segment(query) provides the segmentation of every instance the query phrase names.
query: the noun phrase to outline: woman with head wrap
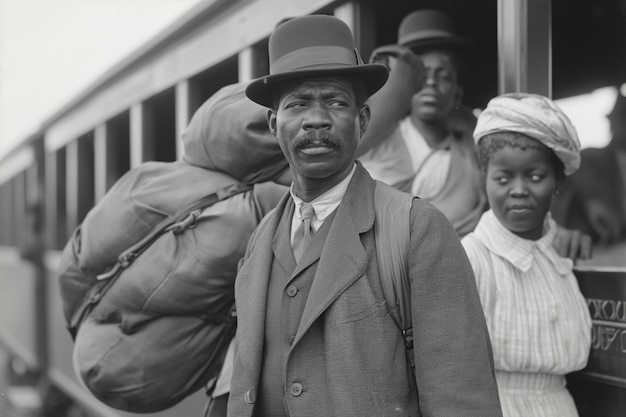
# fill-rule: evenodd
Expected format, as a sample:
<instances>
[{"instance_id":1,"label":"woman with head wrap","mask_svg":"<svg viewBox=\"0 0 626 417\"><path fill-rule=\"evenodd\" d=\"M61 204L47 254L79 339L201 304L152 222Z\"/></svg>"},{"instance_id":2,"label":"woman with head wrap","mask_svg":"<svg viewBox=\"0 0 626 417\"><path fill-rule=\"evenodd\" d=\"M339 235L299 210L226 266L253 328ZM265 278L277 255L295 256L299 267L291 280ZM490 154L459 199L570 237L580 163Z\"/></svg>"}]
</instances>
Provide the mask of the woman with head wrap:
<instances>
[{"instance_id":1,"label":"woman with head wrap","mask_svg":"<svg viewBox=\"0 0 626 417\"><path fill-rule=\"evenodd\" d=\"M481 167L486 175L486 190L491 209L483 214L475 230L462 240L473 268L492 343L496 376L504 417L531 416L556 417L574 417L578 415L574 402L566 387L565 374L582 368L586 365L591 342L591 318L572 271L572 261L559 256L552 245L556 232L556 225L549 213L550 203L564 177L575 171L580 163L580 146L576 131L567 117L553 102L542 96L527 94L508 94L493 98L478 119L474 135Z\"/></svg>"}]
</instances>

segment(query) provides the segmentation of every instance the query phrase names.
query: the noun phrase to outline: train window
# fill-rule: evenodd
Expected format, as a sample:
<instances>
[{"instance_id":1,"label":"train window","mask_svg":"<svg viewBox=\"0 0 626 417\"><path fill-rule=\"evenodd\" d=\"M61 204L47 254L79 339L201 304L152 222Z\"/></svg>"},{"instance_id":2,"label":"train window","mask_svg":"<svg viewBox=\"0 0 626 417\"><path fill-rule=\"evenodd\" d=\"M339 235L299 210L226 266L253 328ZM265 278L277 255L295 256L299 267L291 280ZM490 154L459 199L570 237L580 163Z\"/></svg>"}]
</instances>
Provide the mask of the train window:
<instances>
[{"instance_id":1,"label":"train window","mask_svg":"<svg viewBox=\"0 0 626 417\"><path fill-rule=\"evenodd\" d=\"M77 221L77 226L83 220L87 213L94 205L94 187L95 183L94 174L94 146L93 131L79 138L77 142L78 148L78 161L77 203L78 216Z\"/></svg>"},{"instance_id":2,"label":"train window","mask_svg":"<svg viewBox=\"0 0 626 417\"><path fill-rule=\"evenodd\" d=\"M95 199L94 142L94 137L93 130L73 141L66 146L66 176L67 192L66 196L67 206L67 231L68 235L80 224L89 210L93 207Z\"/></svg>"},{"instance_id":3,"label":"train window","mask_svg":"<svg viewBox=\"0 0 626 417\"><path fill-rule=\"evenodd\" d=\"M176 148L175 107L175 89L171 88L151 98L144 103L143 108L143 136L142 141L143 147L143 161L149 161L151 160L169 162L176 160Z\"/></svg>"},{"instance_id":4,"label":"train window","mask_svg":"<svg viewBox=\"0 0 626 417\"><path fill-rule=\"evenodd\" d=\"M107 190L126 172L130 169L130 116L129 112L124 112L106 123L106 163L105 186Z\"/></svg>"},{"instance_id":5,"label":"train window","mask_svg":"<svg viewBox=\"0 0 626 417\"><path fill-rule=\"evenodd\" d=\"M626 13L623 2L608 0L552 0L552 16L553 28L552 33L553 95L556 99L589 93L598 88L612 86L624 82L624 73L626 69ZM586 29L581 31L581 26Z\"/></svg>"},{"instance_id":6,"label":"train window","mask_svg":"<svg viewBox=\"0 0 626 417\"><path fill-rule=\"evenodd\" d=\"M13 185L13 226L12 241L15 247L20 247L24 244L26 224L25 220L26 202L26 172L23 171L12 179Z\"/></svg>"},{"instance_id":7,"label":"train window","mask_svg":"<svg viewBox=\"0 0 626 417\"><path fill-rule=\"evenodd\" d=\"M203 102L225 85L233 84L238 81L238 60L236 55L226 60L205 71L200 73L189 79L190 86L189 91L189 99L190 115L198 109ZM265 48L264 52L267 56L267 43L265 43Z\"/></svg>"},{"instance_id":8,"label":"train window","mask_svg":"<svg viewBox=\"0 0 626 417\"><path fill-rule=\"evenodd\" d=\"M621 85L621 97L626 93L624 84L626 69L626 16L623 3L610 0L552 0L553 97L557 98L576 126L583 150L580 170L567 179L555 201L553 214L557 221L568 227L580 230L592 236L595 241L593 259L579 264L589 266L616 267L626 267L626 220L623 182L618 178L626 178L621 159L619 142L626 139L626 130L621 132L618 126L611 126L611 121L626 117L626 106L617 105L616 98ZM607 117L615 106L616 110L614 119Z\"/></svg>"},{"instance_id":9,"label":"train window","mask_svg":"<svg viewBox=\"0 0 626 417\"><path fill-rule=\"evenodd\" d=\"M0 228L0 245L9 246L13 243L13 230L14 226L13 217L14 208L13 210L12 181L9 180L0 185L0 211L2 214Z\"/></svg>"},{"instance_id":10,"label":"train window","mask_svg":"<svg viewBox=\"0 0 626 417\"><path fill-rule=\"evenodd\" d=\"M48 168L46 182L49 203L46 216L47 222L47 226L50 231L50 246L55 249L59 250L63 248L68 238L67 223L67 202L66 191L67 177L66 173L67 169L66 164L66 148L61 148L47 158Z\"/></svg>"}]
</instances>

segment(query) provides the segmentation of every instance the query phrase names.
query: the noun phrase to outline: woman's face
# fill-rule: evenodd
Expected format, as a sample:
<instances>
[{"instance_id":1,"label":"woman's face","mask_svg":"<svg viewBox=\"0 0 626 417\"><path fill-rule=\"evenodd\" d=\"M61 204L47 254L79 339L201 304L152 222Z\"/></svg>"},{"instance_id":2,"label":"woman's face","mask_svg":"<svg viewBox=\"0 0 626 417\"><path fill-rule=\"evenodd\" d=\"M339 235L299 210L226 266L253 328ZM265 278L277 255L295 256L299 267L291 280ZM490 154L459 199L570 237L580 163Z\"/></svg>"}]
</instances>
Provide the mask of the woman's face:
<instances>
[{"instance_id":1,"label":"woman's face","mask_svg":"<svg viewBox=\"0 0 626 417\"><path fill-rule=\"evenodd\" d=\"M507 146L495 151L489 159L487 168L486 189L490 206L500 223L517 235L525 239L536 240L542 236L544 219L549 210L552 197L556 189L557 179L553 157L546 147L533 139L527 138L529 146L524 149L519 147Z\"/></svg>"}]
</instances>

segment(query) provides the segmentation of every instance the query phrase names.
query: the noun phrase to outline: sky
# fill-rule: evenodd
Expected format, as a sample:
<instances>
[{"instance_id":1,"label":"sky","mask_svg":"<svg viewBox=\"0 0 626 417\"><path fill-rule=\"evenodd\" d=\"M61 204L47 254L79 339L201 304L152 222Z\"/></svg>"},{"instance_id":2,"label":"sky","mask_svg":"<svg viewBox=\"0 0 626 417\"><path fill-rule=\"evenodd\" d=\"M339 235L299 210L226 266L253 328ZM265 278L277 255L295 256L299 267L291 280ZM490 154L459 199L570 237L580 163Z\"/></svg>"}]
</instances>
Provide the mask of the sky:
<instances>
[{"instance_id":1,"label":"sky","mask_svg":"<svg viewBox=\"0 0 626 417\"><path fill-rule=\"evenodd\" d=\"M19 142L38 130L42 123L109 69L200 2L202 0L0 0L0 157L14 147Z\"/></svg>"},{"instance_id":2,"label":"sky","mask_svg":"<svg viewBox=\"0 0 626 417\"><path fill-rule=\"evenodd\" d=\"M0 0L0 158L19 142L38 130L42 123L109 69L202 0ZM603 146L608 142L609 128L605 116L610 111L616 92L611 89L602 89L584 97L565 100L560 103L579 131L583 146Z\"/></svg>"}]
</instances>

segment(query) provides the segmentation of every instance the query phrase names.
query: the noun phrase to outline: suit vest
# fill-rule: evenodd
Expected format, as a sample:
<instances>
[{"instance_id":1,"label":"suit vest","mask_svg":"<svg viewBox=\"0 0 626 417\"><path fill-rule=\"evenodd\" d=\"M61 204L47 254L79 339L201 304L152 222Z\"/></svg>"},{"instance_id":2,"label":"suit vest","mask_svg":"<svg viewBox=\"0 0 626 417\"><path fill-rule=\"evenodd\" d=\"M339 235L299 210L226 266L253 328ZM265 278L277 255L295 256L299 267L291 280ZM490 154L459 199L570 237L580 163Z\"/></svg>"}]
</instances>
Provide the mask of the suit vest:
<instances>
[{"instance_id":1,"label":"suit vest","mask_svg":"<svg viewBox=\"0 0 626 417\"><path fill-rule=\"evenodd\" d=\"M295 205L291 200L283 213L273 240L273 257L267 295L263 362L259 384L259 394L255 417L278 417L287 416L283 402L284 392L285 358L297 332L324 245L334 216L334 212L327 218L314 236L297 265L292 252L290 227Z\"/></svg>"}]
</instances>

